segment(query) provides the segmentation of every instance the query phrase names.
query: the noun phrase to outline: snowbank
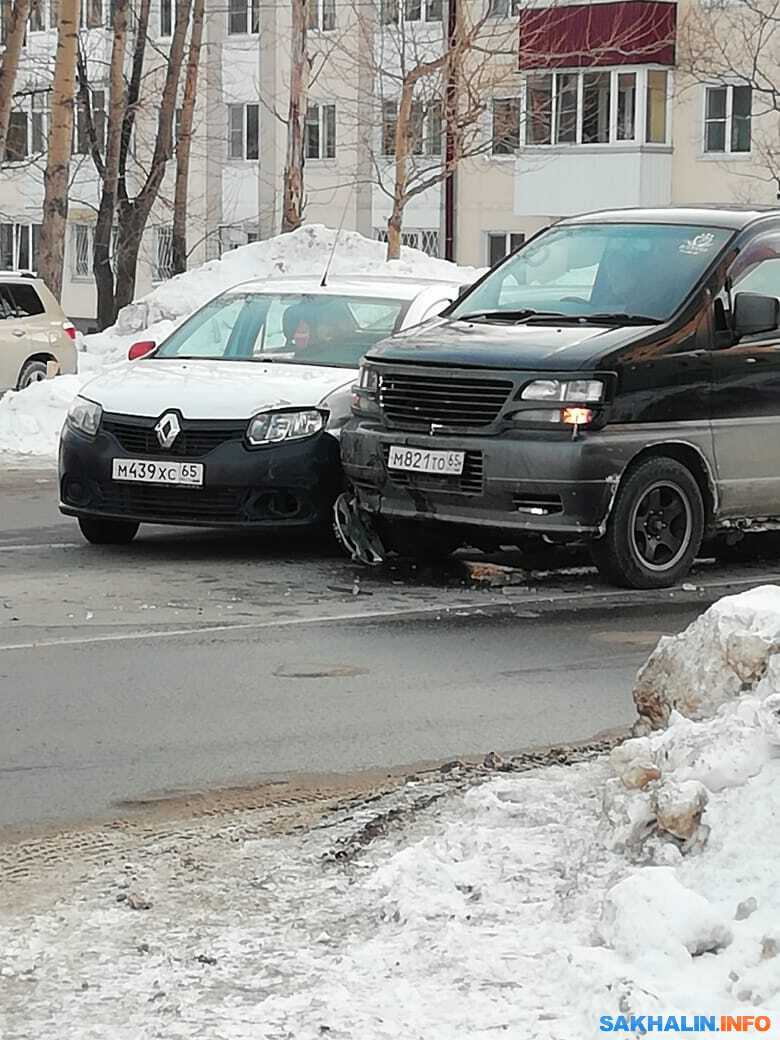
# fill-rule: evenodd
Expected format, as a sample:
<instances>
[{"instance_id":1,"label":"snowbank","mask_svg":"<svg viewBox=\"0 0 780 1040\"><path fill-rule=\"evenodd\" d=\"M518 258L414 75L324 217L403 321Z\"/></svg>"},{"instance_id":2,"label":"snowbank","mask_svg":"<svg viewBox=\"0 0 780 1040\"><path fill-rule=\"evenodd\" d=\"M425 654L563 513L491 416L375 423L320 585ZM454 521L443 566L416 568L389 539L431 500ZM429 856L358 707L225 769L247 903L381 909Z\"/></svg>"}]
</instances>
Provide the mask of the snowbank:
<instances>
[{"instance_id":1,"label":"snowbank","mask_svg":"<svg viewBox=\"0 0 780 1040\"><path fill-rule=\"evenodd\" d=\"M357 862L335 863L328 853L370 810L351 808L303 837L255 840L252 820L213 823L211 832L166 834L117 864L84 875L62 901L48 910L0 916L0 1002L12 1035L41 1035L56 1020L58 1040L159 1035L188 1038L211 1035L217 1021L222 1040L270 1040L275 1037L395 1040L402 1036L441 1040L503 1036L525 1040L596 1040L601 1017L663 1016L692 1038L712 1035L693 1028L694 1015L765 1015L780 1020L780 678L771 660L753 691L721 703L707 719L693 720L671 711L668 727L630 741L594 762L502 776L442 802L376 841ZM766 632L780 622L780 587L725 600L677 639L678 663L701 651L701 629L718 617L723 633L760 607ZM743 641L744 659L732 643L731 668L752 668L752 643ZM622 1035L643 1036L643 1027L623 1027Z\"/></svg>"},{"instance_id":2,"label":"snowbank","mask_svg":"<svg viewBox=\"0 0 780 1040\"><path fill-rule=\"evenodd\" d=\"M241 247L160 285L142 299L122 309L115 326L101 334L85 337L79 359L79 375L44 382L19 393L10 393L0 399L0 465L5 461L2 456L55 457L59 433L68 405L83 384L111 364L124 359L129 346L138 339L161 339L207 300L231 286L250 279L322 273L333 248L336 231L320 225L307 225L289 234ZM379 274L448 279L466 284L482 272L430 257L420 251L403 246L399 261L385 261L386 246L350 231L341 232L331 267L332 274Z\"/></svg>"},{"instance_id":3,"label":"snowbank","mask_svg":"<svg viewBox=\"0 0 780 1040\"><path fill-rule=\"evenodd\" d=\"M740 694L755 690L780 648L780 617L776 587L767 586L722 599L712 606L681 634L663 638L638 675L633 694L644 729L666 725L673 710L692 718L708 718L717 707Z\"/></svg>"}]
</instances>

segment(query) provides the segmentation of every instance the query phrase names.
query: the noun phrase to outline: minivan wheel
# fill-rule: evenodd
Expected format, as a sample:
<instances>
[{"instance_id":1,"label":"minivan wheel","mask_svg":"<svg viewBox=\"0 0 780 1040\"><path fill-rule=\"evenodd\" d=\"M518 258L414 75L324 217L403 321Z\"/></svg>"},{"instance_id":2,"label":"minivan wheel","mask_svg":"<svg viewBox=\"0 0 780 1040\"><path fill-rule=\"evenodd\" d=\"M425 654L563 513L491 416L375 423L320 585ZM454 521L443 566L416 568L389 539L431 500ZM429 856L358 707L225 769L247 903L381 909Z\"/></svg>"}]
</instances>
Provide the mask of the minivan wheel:
<instances>
[{"instance_id":1,"label":"minivan wheel","mask_svg":"<svg viewBox=\"0 0 780 1040\"><path fill-rule=\"evenodd\" d=\"M20 374L17 385L17 389L21 390L25 389L33 383L43 381L47 378L47 364L39 360L30 360L23 367Z\"/></svg>"},{"instance_id":2,"label":"minivan wheel","mask_svg":"<svg viewBox=\"0 0 780 1040\"><path fill-rule=\"evenodd\" d=\"M591 555L602 577L610 582L624 587L652 589L671 586L687 574L700 548L704 531L705 513L701 492L695 478L685 466L674 459L653 457L637 465L621 482L605 535L591 544Z\"/></svg>"},{"instance_id":3,"label":"minivan wheel","mask_svg":"<svg viewBox=\"0 0 780 1040\"><path fill-rule=\"evenodd\" d=\"M120 545L129 544L134 538L140 526L139 522L112 520L90 517L80 517L78 521L81 533L88 542L98 545Z\"/></svg>"}]
</instances>

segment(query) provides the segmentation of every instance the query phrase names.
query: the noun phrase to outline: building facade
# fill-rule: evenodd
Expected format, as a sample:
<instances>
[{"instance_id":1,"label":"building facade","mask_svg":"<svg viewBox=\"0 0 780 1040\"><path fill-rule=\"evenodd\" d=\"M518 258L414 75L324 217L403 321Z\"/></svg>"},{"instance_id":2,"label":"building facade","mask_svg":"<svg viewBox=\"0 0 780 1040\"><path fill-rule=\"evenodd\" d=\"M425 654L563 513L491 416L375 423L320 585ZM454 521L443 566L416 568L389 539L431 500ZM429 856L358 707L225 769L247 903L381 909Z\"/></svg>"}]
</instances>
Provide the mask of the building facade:
<instances>
[{"instance_id":1,"label":"building facade","mask_svg":"<svg viewBox=\"0 0 780 1040\"><path fill-rule=\"evenodd\" d=\"M495 262L544 225L568 214L605 207L695 203L775 203L779 190L759 143L767 127L773 133L777 114L759 111L749 84L734 76L708 81L681 68L678 35L683 6L663 0L530 5L522 0L491 0L482 31L489 41L478 77L483 102L455 176L453 236L457 261L479 266ZM403 76L415 65L441 56L447 32L447 0L310 0L308 40L311 70L306 119L305 160L306 222L345 226L377 239L384 237L392 203L394 128ZM240 245L276 234L280 230L290 70L290 3L229 0L227 6L207 2L190 170L188 226L189 266L194 266ZM51 74L56 43L55 5L33 2L0 181L0 270L35 270L40 227ZM63 296L65 311L85 328L94 320L92 237L100 191L83 117L77 104ZM445 190L436 176L448 147L440 102L427 97L413 111L412 183L426 188L413 194L405 208L403 242L444 256ZM81 43L89 78L96 133L104 136L111 46L111 0L83 0ZM170 163L139 257L137 294L170 276L174 162ZM139 111L132 149L131 187L142 180L156 131L157 108L149 103ZM149 77L158 77L173 26L173 0L153 0ZM472 0L466 1L472 25L485 14Z\"/></svg>"}]
</instances>

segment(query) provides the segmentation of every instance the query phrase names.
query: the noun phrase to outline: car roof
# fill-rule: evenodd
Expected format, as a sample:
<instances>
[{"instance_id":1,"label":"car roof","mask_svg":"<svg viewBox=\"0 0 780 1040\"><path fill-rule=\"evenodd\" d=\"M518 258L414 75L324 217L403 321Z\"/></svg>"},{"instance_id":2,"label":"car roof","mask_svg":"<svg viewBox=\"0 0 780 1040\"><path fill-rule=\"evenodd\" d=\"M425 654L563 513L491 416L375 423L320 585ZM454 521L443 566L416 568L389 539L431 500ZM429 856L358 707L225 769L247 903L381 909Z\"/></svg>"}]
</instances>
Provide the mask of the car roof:
<instances>
[{"instance_id":1,"label":"car roof","mask_svg":"<svg viewBox=\"0 0 780 1040\"><path fill-rule=\"evenodd\" d=\"M0 271L0 281L10 281L15 282L24 281L25 283L30 282L39 282L40 280L38 276L30 273L15 271Z\"/></svg>"},{"instance_id":2,"label":"car roof","mask_svg":"<svg viewBox=\"0 0 780 1040\"><path fill-rule=\"evenodd\" d=\"M294 294L314 292L319 295L348 295L371 297L377 296L411 300L425 290L433 288L456 292L465 281L439 279L408 276L360 275L335 275L329 275L325 286L321 285L322 275L304 276L282 275L271 278L250 280L231 287L230 291L280 292Z\"/></svg>"},{"instance_id":3,"label":"car roof","mask_svg":"<svg viewBox=\"0 0 780 1040\"><path fill-rule=\"evenodd\" d=\"M769 218L780 219L780 211L777 207L745 206L724 206L704 204L674 207L614 209L592 212L562 219L561 224L594 223L659 223L689 225L701 225L735 230L739 230L757 221Z\"/></svg>"}]
</instances>

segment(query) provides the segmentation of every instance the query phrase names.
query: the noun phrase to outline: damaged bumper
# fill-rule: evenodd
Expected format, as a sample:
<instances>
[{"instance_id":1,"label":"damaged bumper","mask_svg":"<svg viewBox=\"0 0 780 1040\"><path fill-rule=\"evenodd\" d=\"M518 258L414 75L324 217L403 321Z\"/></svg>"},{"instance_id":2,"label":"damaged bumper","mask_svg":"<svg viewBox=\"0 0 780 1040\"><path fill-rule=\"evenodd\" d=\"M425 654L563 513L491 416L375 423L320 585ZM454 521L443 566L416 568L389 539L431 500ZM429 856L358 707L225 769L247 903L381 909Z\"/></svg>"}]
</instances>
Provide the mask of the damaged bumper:
<instances>
[{"instance_id":1,"label":"damaged bumper","mask_svg":"<svg viewBox=\"0 0 780 1040\"><path fill-rule=\"evenodd\" d=\"M342 460L347 477L354 487L358 505L372 513L398 519L424 518L476 528L534 532L571 538L602 535L626 459L612 438L600 433L581 433L574 441L570 432L512 432L493 437L456 435L440 436L392 432L368 420L355 420L341 433ZM390 446L465 452L463 472L457 476L442 476L391 469L388 465Z\"/></svg>"}]
</instances>

